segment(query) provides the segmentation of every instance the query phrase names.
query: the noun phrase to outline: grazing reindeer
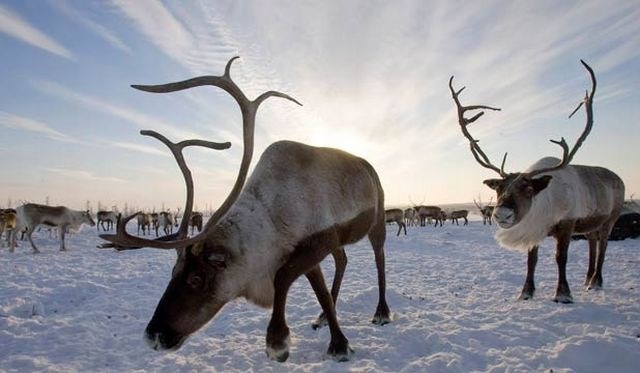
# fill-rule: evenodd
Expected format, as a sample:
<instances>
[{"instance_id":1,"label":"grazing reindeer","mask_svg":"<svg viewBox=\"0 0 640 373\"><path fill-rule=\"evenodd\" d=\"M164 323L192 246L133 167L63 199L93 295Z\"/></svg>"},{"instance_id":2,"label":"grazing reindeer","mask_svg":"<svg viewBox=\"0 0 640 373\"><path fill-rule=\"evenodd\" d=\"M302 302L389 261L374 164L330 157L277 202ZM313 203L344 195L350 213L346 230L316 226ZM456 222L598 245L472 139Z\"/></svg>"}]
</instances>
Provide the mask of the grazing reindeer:
<instances>
[{"instance_id":1,"label":"grazing reindeer","mask_svg":"<svg viewBox=\"0 0 640 373\"><path fill-rule=\"evenodd\" d=\"M491 205L492 200L492 196L488 204L484 206L481 205L482 202L481 199L479 203L474 200L476 199L473 200L475 205L477 206L482 216L483 220L483 225L489 224L489 225L493 224L491 222L492 213L493 215L494 206Z\"/></svg>"},{"instance_id":2,"label":"grazing reindeer","mask_svg":"<svg viewBox=\"0 0 640 373\"><path fill-rule=\"evenodd\" d=\"M17 221L17 226L12 233L10 252L14 252L16 237L16 233L26 229L28 239L31 244L34 253L40 252L32 240L32 235L35 229L41 224L58 228L60 240L60 251L66 251L64 240L68 228L75 230L79 229L83 223L92 226L96 225L88 211L80 211L72 210L62 206L53 207L39 204L28 203L20 206L16 209Z\"/></svg>"},{"instance_id":3,"label":"grazing reindeer","mask_svg":"<svg viewBox=\"0 0 640 373\"><path fill-rule=\"evenodd\" d=\"M404 215L403 210L399 209L389 209L385 211L385 223L394 222L398 225L398 229L397 236L399 236L404 227L405 236L407 234L406 229L406 225L404 221Z\"/></svg>"},{"instance_id":4,"label":"grazing reindeer","mask_svg":"<svg viewBox=\"0 0 640 373\"><path fill-rule=\"evenodd\" d=\"M103 230L104 231L112 229L114 224L121 218L121 214L113 211L97 211L97 223L96 225L98 232L101 225ZM107 224L107 228L104 227L105 221Z\"/></svg>"},{"instance_id":5,"label":"grazing reindeer","mask_svg":"<svg viewBox=\"0 0 640 373\"><path fill-rule=\"evenodd\" d=\"M420 222L420 226L426 226L427 220L431 218L435 220L434 227L437 227L439 223L442 227L442 208L435 206L428 206L420 205L413 207L417 214Z\"/></svg>"},{"instance_id":6,"label":"grazing reindeer","mask_svg":"<svg viewBox=\"0 0 640 373\"><path fill-rule=\"evenodd\" d=\"M194 233L194 228L196 228L198 232L198 233L202 231L203 225L203 214L200 212L192 212L190 217L188 220L190 229L191 227L191 235L195 234Z\"/></svg>"},{"instance_id":7,"label":"grazing reindeer","mask_svg":"<svg viewBox=\"0 0 640 373\"><path fill-rule=\"evenodd\" d=\"M150 236L151 234L152 218L151 214L143 213L144 212L139 212L135 215L137 215L137 221L138 235L140 234L140 230L142 227L142 233L144 236L147 232Z\"/></svg>"},{"instance_id":8,"label":"grazing reindeer","mask_svg":"<svg viewBox=\"0 0 640 373\"><path fill-rule=\"evenodd\" d=\"M522 173L508 173L504 171L505 155L500 168L493 165L467 130L467 126L485 113L481 112L470 118L464 118L465 111L481 109L500 110L492 107L478 105L463 107L457 98L464 87L456 92L452 85L453 76L448 83L458 110L459 123L465 137L469 139L471 151L474 157L482 166L496 171L502 178L485 180L485 184L496 191L498 200L492 216L498 225L495 237L503 247L528 250L528 266L526 279L520 298L525 300L534 297L534 277L539 242L548 235L554 236L557 242L556 259L558 270L558 282L554 302L569 303L573 301L566 277L567 252L573 233L585 234L589 242L589 264L585 284L590 289L602 288L602 271L609 234L621 211L624 200L624 183L616 174L605 168L589 166L570 165L571 160L591 130L593 123L592 103L596 88L595 73L585 62L581 61L591 77L592 88L583 101L573 112L570 117L584 104L586 111L586 127L570 151L564 138L552 142L561 146L563 150L562 160L552 157L542 158Z\"/></svg>"},{"instance_id":9,"label":"grazing reindeer","mask_svg":"<svg viewBox=\"0 0 640 373\"><path fill-rule=\"evenodd\" d=\"M469 211L467 210L457 210L450 213L449 217L451 220L452 225L455 221L456 225L459 225L458 220L458 219L463 218L464 220L464 224L462 225L468 225L468 219L467 219Z\"/></svg>"},{"instance_id":10,"label":"grazing reindeer","mask_svg":"<svg viewBox=\"0 0 640 373\"><path fill-rule=\"evenodd\" d=\"M272 359L284 361L288 358L290 339L285 317L285 305L288 291L293 282L303 274L307 277L327 318L331 336L328 353L337 360L347 360L350 352L348 341L339 327L335 309L335 303L346 262L337 263L332 293L326 287L319 263L328 255L342 252L344 246L367 236L373 246L378 274L379 299L373 322L382 325L391 321L385 297L385 282L383 245L385 240L384 202L383 191L376 172L365 160L336 149L314 147L290 141L272 143L264 152L243 189L252 156L255 115L260 104L269 97L274 96L298 102L284 94L270 90L251 102L231 79L229 71L234 58L228 62L223 76L206 76L158 86L133 86L148 92L169 92L205 85L217 86L230 94L240 106L243 120L244 151L237 179L229 195L207 222L202 232L192 238L185 238L187 226L184 220L174 237L155 240L147 240L129 235L124 228L130 216L119 223L117 235L101 235L118 249L129 249L143 246L166 249L180 248L172 278L145 332L147 343L156 350L177 350L186 339L213 318L226 303L241 296L256 304L273 309L266 336L267 355ZM175 144L150 131L143 131L163 141L171 150L183 173L187 189L185 216L190 216L193 202L193 181L182 156L182 149L197 140Z\"/></svg>"}]
</instances>

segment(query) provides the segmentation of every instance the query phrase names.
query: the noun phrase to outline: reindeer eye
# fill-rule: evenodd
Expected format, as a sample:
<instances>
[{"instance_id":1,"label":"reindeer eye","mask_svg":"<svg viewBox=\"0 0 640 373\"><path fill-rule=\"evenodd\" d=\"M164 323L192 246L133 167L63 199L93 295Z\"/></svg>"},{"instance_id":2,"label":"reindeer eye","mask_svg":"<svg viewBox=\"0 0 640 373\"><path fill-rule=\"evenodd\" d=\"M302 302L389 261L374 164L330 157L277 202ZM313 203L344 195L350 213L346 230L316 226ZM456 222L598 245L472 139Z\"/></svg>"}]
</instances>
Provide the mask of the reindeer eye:
<instances>
[{"instance_id":1,"label":"reindeer eye","mask_svg":"<svg viewBox=\"0 0 640 373\"><path fill-rule=\"evenodd\" d=\"M203 281L201 276L196 275L190 275L187 279L187 284L194 288L199 288L202 284Z\"/></svg>"},{"instance_id":2,"label":"reindeer eye","mask_svg":"<svg viewBox=\"0 0 640 373\"><path fill-rule=\"evenodd\" d=\"M218 253L210 253L207 257L207 261L212 265L218 268L225 268L227 267L226 262L226 258L224 254Z\"/></svg>"}]
</instances>

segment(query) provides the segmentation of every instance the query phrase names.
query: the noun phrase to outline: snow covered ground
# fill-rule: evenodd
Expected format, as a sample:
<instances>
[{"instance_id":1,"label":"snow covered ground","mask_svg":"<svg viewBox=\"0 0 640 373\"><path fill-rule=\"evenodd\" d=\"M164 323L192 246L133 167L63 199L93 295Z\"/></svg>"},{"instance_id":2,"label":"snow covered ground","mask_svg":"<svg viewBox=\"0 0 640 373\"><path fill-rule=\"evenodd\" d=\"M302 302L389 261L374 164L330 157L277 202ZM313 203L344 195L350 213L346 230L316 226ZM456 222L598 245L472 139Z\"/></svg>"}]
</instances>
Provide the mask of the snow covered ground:
<instances>
[{"instance_id":1,"label":"snow covered ground","mask_svg":"<svg viewBox=\"0 0 640 373\"><path fill-rule=\"evenodd\" d=\"M338 363L324 356L330 336L327 327L315 332L309 325L321 310L305 278L298 279L290 291L286 312L293 337L290 359L284 364L269 361L264 352L266 327L271 313L240 300L226 306L209 325L191 337L177 353L160 353L150 349L142 342L142 333L168 281L175 253L149 249L118 253L94 248L99 241L95 229L86 229L68 238L68 252L58 252L58 243L42 232L36 239L43 254L34 255L25 242L11 255L4 247L0 251L0 371L124 371L139 370L162 371L344 371L469 372L476 371L637 372L640 361L640 239L609 243L604 273L605 290L586 293L582 287L587 265L587 242L574 241L569 253L568 276L575 304L564 305L551 302L557 278L552 239L546 240L541 248L536 279L537 295L532 301L516 301L524 281L526 254L499 249L492 237L492 228L474 220L467 226L410 228L407 236L395 237L396 226L388 226L387 253L388 299L395 320L381 328L370 323L378 298L373 254L366 240L346 249L349 261L338 305L338 314L342 328L355 351L350 362ZM325 276L332 277L332 260L324 262Z\"/></svg>"}]
</instances>

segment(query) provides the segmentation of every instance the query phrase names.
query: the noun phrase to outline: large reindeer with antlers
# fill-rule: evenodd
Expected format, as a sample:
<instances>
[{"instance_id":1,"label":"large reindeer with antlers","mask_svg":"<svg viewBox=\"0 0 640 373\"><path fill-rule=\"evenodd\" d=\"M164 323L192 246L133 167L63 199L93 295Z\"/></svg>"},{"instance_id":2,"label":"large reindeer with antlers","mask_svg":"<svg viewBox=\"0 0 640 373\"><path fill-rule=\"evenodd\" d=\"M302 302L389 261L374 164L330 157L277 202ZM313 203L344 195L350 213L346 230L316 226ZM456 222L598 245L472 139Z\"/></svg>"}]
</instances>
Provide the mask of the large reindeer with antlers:
<instances>
[{"instance_id":1,"label":"large reindeer with antlers","mask_svg":"<svg viewBox=\"0 0 640 373\"><path fill-rule=\"evenodd\" d=\"M153 86L132 86L143 91L159 93L170 92L206 85L219 87L231 95L240 107L243 120L243 154L239 172L232 190L220 207L207 222L202 232L191 238L186 237L188 219L183 219L177 233L152 241L129 235L124 228L133 216L123 219L118 225L117 234L100 236L113 244L102 245L122 250L144 247L167 249L178 248L179 255L170 281L145 332L146 342L155 350L174 350L179 348L189 336L211 320L227 302L241 296L258 305L273 308L266 336L266 352L271 359L285 361L289 356L290 334L285 318L285 306L288 290L296 278L306 275L324 312L318 319L326 318L332 336L327 353L337 360L347 360L351 349L339 326L335 310L335 304L346 263L343 247L368 236L374 251L378 275L379 301L372 323L383 324L390 322L390 314L385 297L384 251L385 223L383 191L376 172L365 160L336 149L314 147L290 141L272 143L263 154L243 189L252 156L255 116L259 105L268 97L281 97L299 104L295 99L283 93L269 91L250 101L230 77L230 68L236 56L227 63L223 76L203 76L179 82ZM182 156L182 149L192 144L220 149L219 144L190 140L175 144L155 132L143 130L142 134L156 137L169 147L182 171L187 187L187 196L184 217L190 216L193 204L193 184L190 172ZM331 294L327 289L319 263L330 253L336 259L336 270Z\"/></svg>"},{"instance_id":2,"label":"large reindeer with antlers","mask_svg":"<svg viewBox=\"0 0 640 373\"><path fill-rule=\"evenodd\" d=\"M550 140L563 148L562 160L552 157L542 158L523 172L508 173L503 170L507 154L503 157L501 168L494 166L468 131L468 126L483 115L482 111L469 118L464 117L465 112L475 110L501 110L483 105L462 106L458 97L464 88L456 91L453 87L453 75L449 81L449 87L457 109L459 124L463 134L469 140L470 150L479 164L498 173L502 178L485 180L485 184L497 192L497 203L492 215L498 226L495 236L500 245L510 248L528 250L527 275L520 298L524 300L532 298L535 290L534 275L540 241L549 235L557 239L556 260L558 268L558 282L554 302L572 303L572 297L565 273L569 243L574 233L585 234L589 242L589 263L585 284L590 289L600 289L603 283L602 271L609 234L622 209L624 198L624 183L614 172L601 167L570 165L572 159L590 132L593 125L593 99L596 88L596 80L594 72L585 62L581 61L591 77L592 89L586 95L584 101L570 114L570 119L584 103L586 111L586 127L571 150L563 137L560 141Z\"/></svg>"}]
</instances>

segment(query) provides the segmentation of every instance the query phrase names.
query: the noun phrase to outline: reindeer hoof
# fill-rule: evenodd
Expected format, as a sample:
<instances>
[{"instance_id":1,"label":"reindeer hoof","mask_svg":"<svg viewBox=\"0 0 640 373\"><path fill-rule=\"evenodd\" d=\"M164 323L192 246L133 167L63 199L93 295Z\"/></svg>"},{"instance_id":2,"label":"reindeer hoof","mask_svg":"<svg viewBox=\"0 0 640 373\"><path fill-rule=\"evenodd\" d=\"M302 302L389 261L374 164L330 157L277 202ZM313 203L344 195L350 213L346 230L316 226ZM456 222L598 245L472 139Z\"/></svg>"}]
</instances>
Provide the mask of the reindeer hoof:
<instances>
[{"instance_id":1,"label":"reindeer hoof","mask_svg":"<svg viewBox=\"0 0 640 373\"><path fill-rule=\"evenodd\" d=\"M288 359L289 355L290 338L288 335L285 340L281 343L275 343L271 345L267 344L266 352L267 356L272 360L280 362L284 362Z\"/></svg>"},{"instance_id":2,"label":"reindeer hoof","mask_svg":"<svg viewBox=\"0 0 640 373\"><path fill-rule=\"evenodd\" d=\"M553 299L554 302L558 303L569 304L573 303L573 299L571 295L569 294L565 295L556 295Z\"/></svg>"},{"instance_id":3,"label":"reindeer hoof","mask_svg":"<svg viewBox=\"0 0 640 373\"><path fill-rule=\"evenodd\" d=\"M519 300L529 300L533 298L534 296L534 291L532 290L523 290L521 293L521 294L518 299Z\"/></svg>"},{"instance_id":4,"label":"reindeer hoof","mask_svg":"<svg viewBox=\"0 0 640 373\"><path fill-rule=\"evenodd\" d=\"M376 311L372 320L372 323L378 325L384 325L390 323L391 321L389 308L388 307L385 301L385 303L379 304L377 307Z\"/></svg>"},{"instance_id":5,"label":"reindeer hoof","mask_svg":"<svg viewBox=\"0 0 640 373\"><path fill-rule=\"evenodd\" d=\"M311 325L313 330L316 330L328 325L328 322L324 313L323 311L318 317Z\"/></svg>"},{"instance_id":6,"label":"reindeer hoof","mask_svg":"<svg viewBox=\"0 0 640 373\"><path fill-rule=\"evenodd\" d=\"M599 280L599 279L595 277L590 279L587 284L587 290L602 290L602 280Z\"/></svg>"},{"instance_id":7,"label":"reindeer hoof","mask_svg":"<svg viewBox=\"0 0 640 373\"><path fill-rule=\"evenodd\" d=\"M391 320L389 316L384 316L376 314L372 320L372 323L380 326L388 324L392 321Z\"/></svg>"},{"instance_id":8,"label":"reindeer hoof","mask_svg":"<svg viewBox=\"0 0 640 373\"><path fill-rule=\"evenodd\" d=\"M334 360L338 362L345 362L350 360L351 353L352 355L354 351L350 347L347 341L343 343L337 344L331 343L326 353Z\"/></svg>"}]
</instances>

